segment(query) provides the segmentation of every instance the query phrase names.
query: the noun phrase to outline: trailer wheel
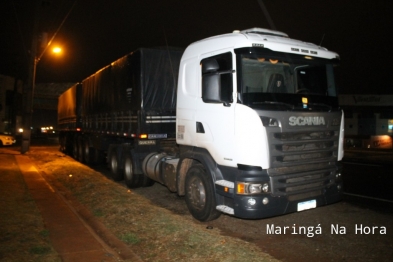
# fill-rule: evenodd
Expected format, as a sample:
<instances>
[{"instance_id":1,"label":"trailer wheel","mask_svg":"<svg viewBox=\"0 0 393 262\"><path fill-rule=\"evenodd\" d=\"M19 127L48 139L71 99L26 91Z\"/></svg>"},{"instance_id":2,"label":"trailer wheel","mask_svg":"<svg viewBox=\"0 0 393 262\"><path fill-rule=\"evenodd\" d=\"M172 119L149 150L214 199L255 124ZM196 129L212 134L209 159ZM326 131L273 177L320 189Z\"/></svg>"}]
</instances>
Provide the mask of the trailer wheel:
<instances>
[{"instance_id":1,"label":"trailer wheel","mask_svg":"<svg viewBox=\"0 0 393 262\"><path fill-rule=\"evenodd\" d=\"M78 142L76 137L75 137L73 142L72 151L72 155L75 160L78 160Z\"/></svg>"},{"instance_id":2,"label":"trailer wheel","mask_svg":"<svg viewBox=\"0 0 393 262\"><path fill-rule=\"evenodd\" d=\"M185 185L185 198L187 206L189 210L193 217L200 221L208 221L213 220L219 217L221 213L216 210L216 203L212 181L205 170L202 164L198 164L191 167L188 171L186 176Z\"/></svg>"},{"instance_id":3,"label":"trailer wheel","mask_svg":"<svg viewBox=\"0 0 393 262\"><path fill-rule=\"evenodd\" d=\"M101 162L105 162L104 156L102 151L98 149L92 149L95 151L92 151L93 157L92 155L92 160L93 164L97 165L103 163Z\"/></svg>"},{"instance_id":4,"label":"trailer wheel","mask_svg":"<svg viewBox=\"0 0 393 262\"><path fill-rule=\"evenodd\" d=\"M150 178L144 174L141 174L140 177L140 186L145 187L149 187L154 185L155 181Z\"/></svg>"},{"instance_id":5,"label":"trailer wheel","mask_svg":"<svg viewBox=\"0 0 393 262\"><path fill-rule=\"evenodd\" d=\"M77 148L78 152L78 161L82 163L84 162L84 156L83 139L80 137L78 140L78 144Z\"/></svg>"},{"instance_id":6,"label":"trailer wheel","mask_svg":"<svg viewBox=\"0 0 393 262\"><path fill-rule=\"evenodd\" d=\"M132 158L130 154L128 154L125 156L124 163L124 176L125 184L130 188L135 188L139 186L139 179L141 176L134 173L133 167L133 163Z\"/></svg>"},{"instance_id":7,"label":"trailer wheel","mask_svg":"<svg viewBox=\"0 0 393 262\"><path fill-rule=\"evenodd\" d=\"M68 155L73 156L73 141L68 134L67 136L66 134L65 139L65 149L66 151L64 152Z\"/></svg>"},{"instance_id":8,"label":"trailer wheel","mask_svg":"<svg viewBox=\"0 0 393 262\"><path fill-rule=\"evenodd\" d=\"M112 177L114 181L119 181L123 180L123 175L120 168L119 167L119 161L118 156L116 150L112 150L110 157L110 168L112 173Z\"/></svg>"},{"instance_id":9,"label":"trailer wheel","mask_svg":"<svg viewBox=\"0 0 393 262\"><path fill-rule=\"evenodd\" d=\"M94 152L95 150L89 146L89 144L87 140L84 140L83 143L84 151L83 155L85 163L89 164L90 165L94 163Z\"/></svg>"},{"instance_id":10,"label":"trailer wheel","mask_svg":"<svg viewBox=\"0 0 393 262\"><path fill-rule=\"evenodd\" d=\"M63 153L66 153L66 139L64 135L60 135L59 138L59 142L60 146L59 151Z\"/></svg>"}]
</instances>

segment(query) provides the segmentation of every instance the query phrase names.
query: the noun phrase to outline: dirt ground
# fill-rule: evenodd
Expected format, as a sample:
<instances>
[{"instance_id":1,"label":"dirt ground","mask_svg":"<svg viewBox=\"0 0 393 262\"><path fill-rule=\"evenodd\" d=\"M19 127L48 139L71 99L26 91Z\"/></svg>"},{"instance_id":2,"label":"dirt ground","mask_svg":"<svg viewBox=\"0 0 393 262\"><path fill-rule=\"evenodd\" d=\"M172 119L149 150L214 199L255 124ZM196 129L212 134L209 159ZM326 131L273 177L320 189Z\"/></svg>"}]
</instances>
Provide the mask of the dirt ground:
<instances>
[{"instance_id":1,"label":"dirt ground","mask_svg":"<svg viewBox=\"0 0 393 262\"><path fill-rule=\"evenodd\" d=\"M109 180L110 173L104 166L89 168L57 151L56 147L41 147L33 150L30 155L43 169L52 174L72 192L81 202L89 207L97 218L101 219L117 236L132 247L137 248L140 255L145 261L153 261L157 258L177 256L181 260L190 260L199 261L208 257L213 261L222 261L219 255L226 251L220 249L233 241L236 247L233 261L260 261L257 257L264 252L274 258L284 261L393 261L393 216L391 212L378 211L355 205L345 200L336 204L307 211L260 220L244 220L225 215L214 221L202 223L192 218L188 211L184 200L158 183L151 187L129 190L120 181L115 188L108 186L115 182ZM204 256L194 252L200 248L203 242L214 247ZM137 201L132 204L140 214L135 216L129 208L129 201ZM220 238L210 239L210 234L223 236ZM120 195L126 193L131 197L124 199ZM140 243L150 242L149 247ZM161 215L170 212L169 216L162 217ZM98 181L97 174L103 178ZM253 253L255 257L246 257ZM190 257L190 252L195 257Z\"/></svg>"}]
</instances>

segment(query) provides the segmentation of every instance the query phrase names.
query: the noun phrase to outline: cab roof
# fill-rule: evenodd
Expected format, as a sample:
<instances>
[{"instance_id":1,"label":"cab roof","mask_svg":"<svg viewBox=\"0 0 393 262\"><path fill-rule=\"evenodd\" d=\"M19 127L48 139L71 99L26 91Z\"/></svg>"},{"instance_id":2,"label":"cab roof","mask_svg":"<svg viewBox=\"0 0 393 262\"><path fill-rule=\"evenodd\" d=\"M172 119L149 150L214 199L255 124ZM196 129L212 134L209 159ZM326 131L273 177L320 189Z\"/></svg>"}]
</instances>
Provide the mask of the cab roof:
<instances>
[{"instance_id":1,"label":"cab roof","mask_svg":"<svg viewBox=\"0 0 393 262\"><path fill-rule=\"evenodd\" d=\"M254 47L267 48L274 51L304 55L330 59L339 59L339 55L337 53L330 51L323 47L310 43L289 38L287 34L282 32L268 29L258 28L252 28L241 31L236 30L231 33L211 37L192 43L186 50L183 57L192 57L196 55L201 55L218 52L219 50L243 48L246 47Z\"/></svg>"}]
</instances>

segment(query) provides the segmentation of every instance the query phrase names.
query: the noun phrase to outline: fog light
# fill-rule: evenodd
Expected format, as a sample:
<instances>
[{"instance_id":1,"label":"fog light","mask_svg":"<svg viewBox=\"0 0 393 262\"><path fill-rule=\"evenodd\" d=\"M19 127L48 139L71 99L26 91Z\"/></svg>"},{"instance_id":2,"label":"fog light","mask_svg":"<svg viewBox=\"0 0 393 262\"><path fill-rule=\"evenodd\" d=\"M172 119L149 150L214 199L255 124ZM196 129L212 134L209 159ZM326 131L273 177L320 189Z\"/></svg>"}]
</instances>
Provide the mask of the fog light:
<instances>
[{"instance_id":1,"label":"fog light","mask_svg":"<svg viewBox=\"0 0 393 262\"><path fill-rule=\"evenodd\" d=\"M248 204L252 206L256 204L256 200L252 198L251 198L249 199L248 200Z\"/></svg>"},{"instance_id":2,"label":"fog light","mask_svg":"<svg viewBox=\"0 0 393 262\"><path fill-rule=\"evenodd\" d=\"M263 204L266 205L269 203L269 199L266 197L264 197L262 201Z\"/></svg>"},{"instance_id":3,"label":"fog light","mask_svg":"<svg viewBox=\"0 0 393 262\"><path fill-rule=\"evenodd\" d=\"M336 178L337 178L341 177L341 173L336 173Z\"/></svg>"}]
</instances>

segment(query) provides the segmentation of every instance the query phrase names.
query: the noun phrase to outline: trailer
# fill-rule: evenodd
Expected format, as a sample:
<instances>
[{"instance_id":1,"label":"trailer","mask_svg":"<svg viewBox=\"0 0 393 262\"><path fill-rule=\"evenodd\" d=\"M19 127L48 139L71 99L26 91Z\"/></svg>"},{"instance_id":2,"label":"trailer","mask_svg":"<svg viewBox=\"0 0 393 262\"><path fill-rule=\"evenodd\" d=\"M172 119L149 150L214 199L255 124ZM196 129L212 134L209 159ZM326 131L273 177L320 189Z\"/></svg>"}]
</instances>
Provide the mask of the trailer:
<instances>
[{"instance_id":1,"label":"trailer","mask_svg":"<svg viewBox=\"0 0 393 262\"><path fill-rule=\"evenodd\" d=\"M343 157L344 123L343 111L339 108L334 78L334 69L339 63L339 55L317 45L291 39L284 33L267 29L253 28L209 38L193 43L184 50L141 48L117 60L64 92L59 99L59 121L61 149L80 161L89 164L106 162L112 171L114 181L124 180L129 188L149 186L156 182L163 184L171 191L184 197L191 214L200 221L214 220L222 213L242 218L256 219L305 210L339 201L342 197L341 161Z\"/></svg>"}]
</instances>

